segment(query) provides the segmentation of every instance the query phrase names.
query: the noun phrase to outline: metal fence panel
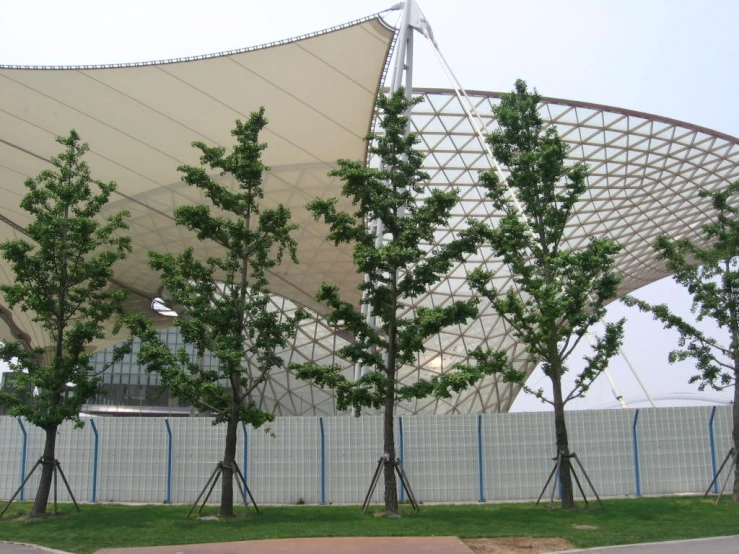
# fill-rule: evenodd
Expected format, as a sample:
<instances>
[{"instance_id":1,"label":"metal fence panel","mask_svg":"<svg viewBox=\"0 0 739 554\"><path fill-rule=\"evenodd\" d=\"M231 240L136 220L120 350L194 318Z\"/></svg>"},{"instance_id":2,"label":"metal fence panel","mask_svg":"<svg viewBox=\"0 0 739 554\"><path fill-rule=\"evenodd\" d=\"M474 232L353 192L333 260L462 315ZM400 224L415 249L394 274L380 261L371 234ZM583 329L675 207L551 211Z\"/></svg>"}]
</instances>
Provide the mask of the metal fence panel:
<instances>
[{"instance_id":1,"label":"metal fence panel","mask_svg":"<svg viewBox=\"0 0 739 554\"><path fill-rule=\"evenodd\" d=\"M552 465L551 457L554 453L553 419L550 413L517 413L515 414L487 414L482 416L482 426L485 480L485 499L489 501L515 500L536 498L541 490Z\"/></svg>"},{"instance_id":2,"label":"metal fence panel","mask_svg":"<svg viewBox=\"0 0 739 554\"><path fill-rule=\"evenodd\" d=\"M382 416L364 416L359 418L351 417L323 418L326 438L326 494L328 503L362 503L367 492L379 459L383 454L382 425ZM382 478L372 497L372 502L378 503L383 501L383 483Z\"/></svg>"},{"instance_id":3,"label":"metal fence panel","mask_svg":"<svg viewBox=\"0 0 739 554\"><path fill-rule=\"evenodd\" d=\"M720 469L722 463L727 457L733 445L732 436L732 411L728 408L717 408L713 424L714 444L714 455L716 470ZM724 484L726 478L728 477L728 481L726 485L726 490L730 492L732 490L734 479L734 472L728 469L732 462L728 461L722 472L717 480L717 489L719 490Z\"/></svg>"},{"instance_id":4,"label":"metal fence panel","mask_svg":"<svg viewBox=\"0 0 739 554\"><path fill-rule=\"evenodd\" d=\"M0 417L0 442L3 446L0 450L0 498L9 499L12 495L19 487L25 474L22 470L21 462L24 456L24 437L18 422L13 417ZM25 486L26 491L29 491L28 486ZM23 498L28 498L25 494Z\"/></svg>"},{"instance_id":5,"label":"metal fence panel","mask_svg":"<svg viewBox=\"0 0 739 554\"><path fill-rule=\"evenodd\" d=\"M632 427L635 410L604 410L602 411L575 411L566 413L571 453L576 453L578 459L590 478L598 494L604 496L624 496L636 494L635 471L633 452ZM580 468L574 463L586 494L589 498L593 496L586 481L582 480Z\"/></svg>"},{"instance_id":6,"label":"metal fence panel","mask_svg":"<svg viewBox=\"0 0 739 554\"><path fill-rule=\"evenodd\" d=\"M711 407L694 407L692 408L662 408L658 410L642 410L639 422L639 447L643 494L664 494L697 492L706 487L712 478L710 467L710 446L708 434L708 425Z\"/></svg>"},{"instance_id":7,"label":"metal fence panel","mask_svg":"<svg viewBox=\"0 0 739 554\"><path fill-rule=\"evenodd\" d=\"M306 417L278 418L264 429L248 429L248 484L257 503L276 504L319 503L320 499L320 435L318 418Z\"/></svg>"},{"instance_id":8,"label":"metal fence panel","mask_svg":"<svg viewBox=\"0 0 739 554\"><path fill-rule=\"evenodd\" d=\"M517 501L536 499L554 465L555 443L553 419L551 412L529 413L431 416L403 416L395 420L396 447L417 497L421 502ZM192 503L223 456L225 425L213 426L207 418L146 418L97 417L78 430L69 422L60 427L56 454L78 500L84 502ZM627 496L647 494L703 493L731 447L731 406L566 412L570 444L601 496ZM383 452L382 416L316 418L304 417L279 418L269 426L271 433L240 426L236 457L259 504L332 503L362 503ZM12 417L0 417L0 498L9 498L43 453L44 431ZM33 500L41 472L37 471L24 488L24 500ZM734 483L728 466L719 477L716 491L728 476L728 488ZM383 478L372 496L372 503L383 502ZM59 501L68 501L68 495L59 481ZM23 429L28 437L23 470ZM210 499L211 504L220 502L219 486Z\"/></svg>"},{"instance_id":9,"label":"metal fence panel","mask_svg":"<svg viewBox=\"0 0 739 554\"><path fill-rule=\"evenodd\" d=\"M420 502L473 502L479 499L478 471L479 463L477 441L477 415L451 415L446 417L428 416L405 416L401 417L403 433L403 464L416 499Z\"/></svg>"},{"instance_id":10,"label":"metal fence panel","mask_svg":"<svg viewBox=\"0 0 739 554\"><path fill-rule=\"evenodd\" d=\"M167 439L165 423L162 418L123 418L106 417L95 419L100 434L99 475L98 479L99 499L103 502L128 502L161 503L166 500L167 466Z\"/></svg>"},{"instance_id":11,"label":"metal fence panel","mask_svg":"<svg viewBox=\"0 0 739 554\"><path fill-rule=\"evenodd\" d=\"M172 437L171 502L175 504L191 504L195 501L219 462L223 459L225 444L225 425L213 425L211 418L173 418L169 420ZM208 503L220 503L220 483L214 490ZM240 449L237 448L237 461L241 466L243 462L239 455ZM240 445L243 440L241 428L237 435ZM166 428L162 422L161 429L164 440Z\"/></svg>"}]
</instances>

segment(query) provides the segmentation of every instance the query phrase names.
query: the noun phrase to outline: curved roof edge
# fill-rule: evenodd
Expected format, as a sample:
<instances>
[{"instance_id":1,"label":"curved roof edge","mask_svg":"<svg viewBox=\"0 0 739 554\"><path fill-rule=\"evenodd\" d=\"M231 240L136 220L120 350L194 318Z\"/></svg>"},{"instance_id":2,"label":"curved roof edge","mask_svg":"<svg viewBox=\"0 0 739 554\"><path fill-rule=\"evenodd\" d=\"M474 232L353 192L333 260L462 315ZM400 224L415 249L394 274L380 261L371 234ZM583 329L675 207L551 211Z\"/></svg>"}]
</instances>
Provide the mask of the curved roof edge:
<instances>
[{"instance_id":1,"label":"curved roof edge","mask_svg":"<svg viewBox=\"0 0 739 554\"><path fill-rule=\"evenodd\" d=\"M213 53L179 58L172 58L161 60L154 60L138 62L107 64L45 66L27 65L6 65L0 64L0 69L47 70L81 70L135 67L171 64L215 58L265 49L323 35L366 22L374 19L389 30L397 31L397 29L388 23L382 16L388 9L343 24L337 25L317 31L258 45Z\"/></svg>"},{"instance_id":2,"label":"curved roof edge","mask_svg":"<svg viewBox=\"0 0 739 554\"><path fill-rule=\"evenodd\" d=\"M541 101L551 103L581 108L603 111L642 118L682 127L693 131L705 133L739 145L739 138L710 128L692 124L687 122L650 113L601 104L557 98L553 97L541 96ZM413 92L421 94L456 94L454 89L440 88L414 87ZM504 92L488 91L465 89L465 93L471 96L480 97L501 98Z\"/></svg>"}]
</instances>

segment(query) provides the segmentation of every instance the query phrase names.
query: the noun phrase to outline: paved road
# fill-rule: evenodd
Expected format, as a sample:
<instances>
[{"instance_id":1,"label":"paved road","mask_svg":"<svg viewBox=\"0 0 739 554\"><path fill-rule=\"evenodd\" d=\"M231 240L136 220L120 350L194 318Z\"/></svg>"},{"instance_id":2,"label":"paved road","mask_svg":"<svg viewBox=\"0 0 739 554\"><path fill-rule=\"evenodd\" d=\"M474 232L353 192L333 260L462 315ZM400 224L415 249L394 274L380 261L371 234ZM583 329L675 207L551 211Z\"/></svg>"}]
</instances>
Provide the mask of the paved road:
<instances>
[{"instance_id":1,"label":"paved road","mask_svg":"<svg viewBox=\"0 0 739 554\"><path fill-rule=\"evenodd\" d=\"M14 543L0 542L0 554L48 554L52 553L61 554L68 554L61 551L49 549L44 547Z\"/></svg>"},{"instance_id":2,"label":"paved road","mask_svg":"<svg viewBox=\"0 0 739 554\"><path fill-rule=\"evenodd\" d=\"M679 541L609 547L604 547L582 550L571 550L557 554L686 554L739 554L739 535L735 536ZM35 546L0 542L0 554L68 554L63 552ZM413 550L406 548L406 552L410 554Z\"/></svg>"},{"instance_id":3,"label":"paved road","mask_svg":"<svg viewBox=\"0 0 739 554\"><path fill-rule=\"evenodd\" d=\"M578 553L595 554L735 554L739 553L739 536L735 536L678 541L609 547L604 547L582 550L572 550L562 554L574 554Z\"/></svg>"},{"instance_id":4,"label":"paved road","mask_svg":"<svg viewBox=\"0 0 739 554\"><path fill-rule=\"evenodd\" d=\"M241 541L204 544L147 547L102 549L98 554L378 554L472 554L471 550L456 537L338 537L336 538L311 538ZM0 554L52 554L47 550L41 550L24 546L0 543Z\"/></svg>"}]
</instances>

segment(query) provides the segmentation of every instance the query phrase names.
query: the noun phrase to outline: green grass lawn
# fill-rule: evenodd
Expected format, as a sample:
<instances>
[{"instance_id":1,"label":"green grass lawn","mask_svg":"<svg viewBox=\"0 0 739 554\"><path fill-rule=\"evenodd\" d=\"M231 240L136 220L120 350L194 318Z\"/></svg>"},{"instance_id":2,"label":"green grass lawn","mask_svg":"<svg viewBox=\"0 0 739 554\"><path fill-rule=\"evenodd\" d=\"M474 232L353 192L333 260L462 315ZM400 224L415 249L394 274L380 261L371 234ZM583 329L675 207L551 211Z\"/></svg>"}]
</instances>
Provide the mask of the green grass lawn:
<instances>
[{"instance_id":1,"label":"green grass lawn","mask_svg":"<svg viewBox=\"0 0 739 554\"><path fill-rule=\"evenodd\" d=\"M311 506L263 507L262 514L225 521L200 521L186 518L189 506L126 506L111 504L81 505L82 513L75 513L73 505L60 505L61 516L30 520L24 517L30 510L30 503L15 503L0 520L0 540L32 543L81 554L91 553L102 548L302 537L359 536L454 536L472 538L517 536L562 537L579 547L585 547L739 534L739 505L726 500L716 507L711 500L694 497L667 497L607 500L603 509L595 505L570 511L554 510L550 513L544 504L488 504L423 506L420 514L412 513L409 507L403 506L400 520L361 514L359 506ZM597 529L578 529L574 526L591 526Z\"/></svg>"}]
</instances>

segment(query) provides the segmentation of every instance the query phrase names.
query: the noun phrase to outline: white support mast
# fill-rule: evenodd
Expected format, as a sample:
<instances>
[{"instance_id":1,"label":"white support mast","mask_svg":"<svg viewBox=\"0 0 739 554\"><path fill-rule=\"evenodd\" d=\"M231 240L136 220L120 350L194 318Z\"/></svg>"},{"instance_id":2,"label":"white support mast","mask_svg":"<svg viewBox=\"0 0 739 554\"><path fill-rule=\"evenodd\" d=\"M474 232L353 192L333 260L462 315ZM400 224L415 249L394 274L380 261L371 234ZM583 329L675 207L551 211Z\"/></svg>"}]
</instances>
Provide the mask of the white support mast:
<instances>
[{"instance_id":1,"label":"white support mast","mask_svg":"<svg viewBox=\"0 0 739 554\"><path fill-rule=\"evenodd\" d=\"M393 6L390 10L403 10L399 29L390 89L392 94L404 85L408 99L412 96L413 45L414 29L426 34L431 32L427 22L414 0L408 0ZM370 228L375 235L375 244L378 248L383 245L384 229L382 222L377 219L369 223ZM362 303L362 312L365 316L368 324L376 327L376 321L369 305ZM359 364L355 364L354 375L355 380L359 379L364 373L364 368ZM405 132L410 133L410 113L407 113L409 122Z\"/></svg>"}]
</instances>

